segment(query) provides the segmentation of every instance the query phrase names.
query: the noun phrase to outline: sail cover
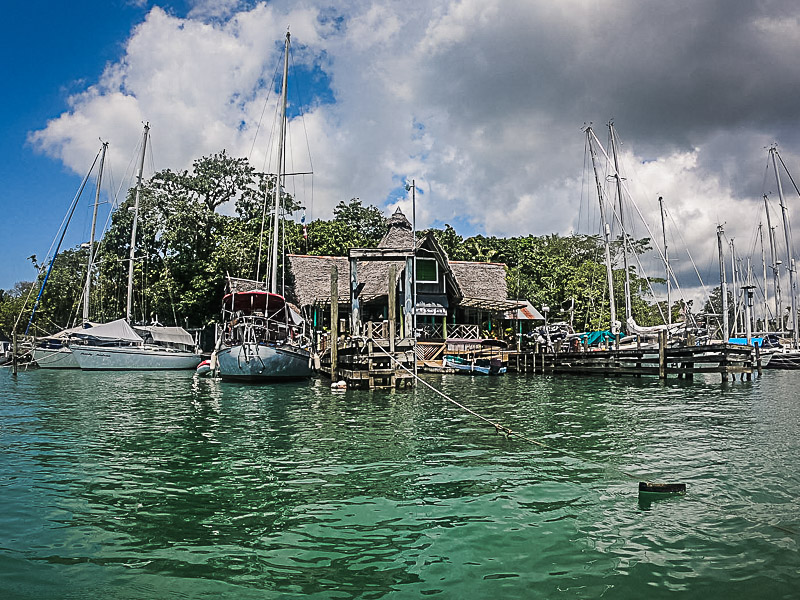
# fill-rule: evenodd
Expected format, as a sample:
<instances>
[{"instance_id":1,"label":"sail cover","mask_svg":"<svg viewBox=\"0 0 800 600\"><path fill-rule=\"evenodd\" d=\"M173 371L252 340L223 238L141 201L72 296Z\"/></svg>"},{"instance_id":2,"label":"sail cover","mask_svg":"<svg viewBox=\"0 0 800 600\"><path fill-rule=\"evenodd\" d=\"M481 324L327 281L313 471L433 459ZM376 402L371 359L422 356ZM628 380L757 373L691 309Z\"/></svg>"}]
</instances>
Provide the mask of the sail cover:
<instances>
[{"instance_id":1,"label":"sail cover","mask_svg":"<svg viewBox=\"0 0 800 600\"><path fill-rule=\"evenodd\" d=\"M628 317L627 322L628 331L630 334L643 335L655 334L661 331L677 331L685 328L685 323L675 323L671 325L667 325L649 326L651 327L637 325L633 317Z\"/></svg>"},{"instance_id":2,"label":"sail cover","mask_svg":"<svg viewBox=\"0 0 800 600\"><path fill-rule=\"evenodd\" d=\"M150 334L156 343L182 345L192 347L195 345L194 339L186 330L181 327L154 326L138 327L138 328Z\"/></svg>"},{"instance_id":3,"label":"sail cover","mask_svg":"<svg viewBox=\"0 0 800 600\"><path fill-rule=\"evenodd\" d=\"M115 340L135 342L143 342L142 338L132 329L125 319L119 319L108 323L97 325L79 332L75 332L75 336L84 338L89 337L101 340Z\"/></svg>"}]
</instances>

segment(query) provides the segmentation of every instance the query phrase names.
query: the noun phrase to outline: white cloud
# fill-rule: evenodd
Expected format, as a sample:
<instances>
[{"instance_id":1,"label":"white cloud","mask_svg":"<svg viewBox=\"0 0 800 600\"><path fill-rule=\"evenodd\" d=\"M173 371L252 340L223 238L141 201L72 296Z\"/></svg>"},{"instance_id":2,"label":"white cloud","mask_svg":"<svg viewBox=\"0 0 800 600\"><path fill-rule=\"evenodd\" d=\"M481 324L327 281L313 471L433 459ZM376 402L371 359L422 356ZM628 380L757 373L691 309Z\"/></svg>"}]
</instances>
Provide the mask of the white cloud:
<instances>
[{"instance_id":1,"label":"white cloud","mask_svg":"<svg viewBox=\"0 0 800 600\"><path fill-rule=\"evenodd\" d=\"M792 132L800 114L794 100L800 92L800 67L778 56L767 34L797 45L798 10L793 4L731 7L719 0L677 10L667 4L611 0L600 5L588 0L539 1L487 0L359 0L338 8L326 2L279 0L246 8L236 0L214 2L197 1L185 19L155 7L132 33L119 60L107 67L96 83L71 99L70 109L30 136L35 145L81 174L96 151L98 137L108 138L121 155L114 170L124 171L144 120L151 121L156 168L185 169L195 158L225 149L232 155L249 156L253 140L287 27L291 27L295 63L317 64L328 76L336 102L311 105L303 121L295 119L290 129L290 147L304 150L308 137L316 172L311 217L328 217L336 202L354 197L392 209L397 204L410 213L409 198L390 197L405 178L415 178L420 188L416 214L420 228L438 222L470 223L477 231L497 235L566 233L588 227L581 124L614 118L629 144L624 147L630 185L652 227L660 224L656 200L662 194L687 244L706 255L718 222L725 222L733 237L750 239L761 192L764 145L780 137L788 160L800 157L800 136ZM272 94L252 160L260 169L267 151L264 142L276 96ZM686 259L677 269L689 273Z\"/></svg>"}]
</instances>

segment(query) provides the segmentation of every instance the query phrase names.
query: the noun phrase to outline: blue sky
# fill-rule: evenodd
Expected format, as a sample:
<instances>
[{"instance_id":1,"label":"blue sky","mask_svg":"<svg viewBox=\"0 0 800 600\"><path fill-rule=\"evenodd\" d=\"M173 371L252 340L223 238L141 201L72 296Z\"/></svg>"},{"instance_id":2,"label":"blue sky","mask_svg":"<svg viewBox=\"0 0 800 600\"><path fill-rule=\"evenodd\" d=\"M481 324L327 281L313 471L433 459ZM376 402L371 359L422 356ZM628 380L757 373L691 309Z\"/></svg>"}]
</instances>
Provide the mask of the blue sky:
<instances>
[{"instance_id":1,"label":"blue sky","mask_svg":"<svg viewBox=\"0 0 800 600\"><path fill-rule=\"evenodd\" d=\"M114 0L107 2L11 2L4 6L2 56L14 58L0 62L0 74L7 90L0 97L4 135L0 139L2 193L0 197L0 257L0 288L10 288L16 281L32 279L36 274L26 258L33 254L43 258L84 175L70 171L60 162L37 152L27 141L29 132L43 127L48 121L67 109L69 96L83 88L85 82L95 80L107 61L116 60L133 25L143 18L146 9ZM66 247L85 241L79 228L73 228ZM76 211L76 220L84 216L91 194L84 194L83 210Z\"/></svg>"},{"instance_id":2,"label":"blue sky","mask_svg":"<svg viewBox=\"0 0 800 600\"><path fill-rule=\"evenodd\" d=\"M621 138L623 168L637 208L625 222L634 224L640 212L653 229L659 222L657 198L662 195L677 230L670 234L671 255L689 247L700 264L707 264L715 251L714 230L721 222L740 248L751 250L765 192L775 197L764 177L765 147L777 141L786 162L800 174L800 62L800 6L791 0L733 3L717 0L681 5L653 1L437 0L273 0L267 3L235 0L191 0L176 2L114 1L10 3L5 7L0 69L6 92L1 96L3 125L0 206L0 289L36 276L26 257L43 257L102 138L109 141L110 171L118 185L138 142L144 119L152 124L152 169L186 169L195 158L223 150L262 165L266 151L252 136L264 103L263 81L273 73L287 25L293 34L293 61L306 75L304 118L292 118L290 144L309 143L314 163L314 197L304 200L311 218L329 218L336 203L356 197L389 213L399 206L410 215L410 199L399 183L414 177L418 188L418 228L451 224L462 234L508 235L594 233L599 229L584 166L583 124L591 122L603 141L606 122L613 118ZM86 194L65 244L68 248L87 240L90 193ZM688 277L694 271L687 259L676 268ZM635 237L648 235L645 226L633 224Z\"/></svg>"}]
</instances>

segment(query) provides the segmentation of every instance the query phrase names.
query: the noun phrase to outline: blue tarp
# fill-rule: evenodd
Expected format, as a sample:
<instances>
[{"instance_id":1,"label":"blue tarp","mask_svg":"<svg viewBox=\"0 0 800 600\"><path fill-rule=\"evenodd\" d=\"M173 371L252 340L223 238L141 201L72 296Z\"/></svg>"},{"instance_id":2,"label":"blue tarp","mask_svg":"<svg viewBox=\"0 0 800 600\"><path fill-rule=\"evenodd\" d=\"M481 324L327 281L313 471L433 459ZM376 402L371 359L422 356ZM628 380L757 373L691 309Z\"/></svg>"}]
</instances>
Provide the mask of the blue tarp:
<instances>
[{"instance_id":1,"label":"blue tarp","mask_svg":"<svg viewBox=\"0 0 800 600\"><path fill-rule=\"evenodd\" d=\"M728 339L729 343L739 345L748 345L747 338L736 337L736 338L733 337ZM763 338L759 337L751 337L751 344L755 346L757 345L760 346L763 344Z\"/></svg>"},{"instance_id":2,"label":"blue tarp","mask_svg":"<svg viewBox=\"0 0 800 600\"><path fill-rule=\"evenodd\" d=\"M614 340L614 337L609 329L604 331L596 331L579 334L581 343L588 338L588 346L597 345L601 343L608 343Z\"/></svg>"}]
</instances>

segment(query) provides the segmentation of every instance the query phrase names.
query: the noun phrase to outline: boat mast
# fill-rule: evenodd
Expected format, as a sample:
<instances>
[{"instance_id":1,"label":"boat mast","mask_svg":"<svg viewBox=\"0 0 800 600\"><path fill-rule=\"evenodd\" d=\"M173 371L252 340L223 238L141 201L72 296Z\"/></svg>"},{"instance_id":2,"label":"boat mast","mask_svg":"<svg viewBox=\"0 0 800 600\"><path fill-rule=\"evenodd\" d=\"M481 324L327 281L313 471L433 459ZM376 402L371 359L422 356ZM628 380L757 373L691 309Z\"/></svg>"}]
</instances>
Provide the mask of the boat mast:
<instances>
[{"instance_id":1,"label":"boat mast","mask_svg":"<svg viewBox=\"0 0 800 600\"><path fill-rule=\"evenodd\" d=\"M775 327L778 332L783 330L782 304L779 268L780 262L776 257L775 229L771 226L771 222L767 195L765 193L764 197L767 223L768 235L770 247L771 268L773 272L773 283L775 307Z\"/></svg>"},{"instance_id":2,"label":"boat mast","mask_svg":"<svg viewBox=\"0 0 800 600\"><path fill-rule=\"evenodd\" d=\"M287 32L285 41L284 58L284 66L282 82L281 110L279 136L278 157L273 224L271 266L271 279L270 292L277 293L277 281L278 243L280 208L282 204L283 177L285 160L285 146L286 124L288 66L290 41L290 33Z\"/></svg>"},{"instance_id":3,"label":"boat mast","mask_svg":"<svg viewBox=\"0 0 800 600\"><path fill-rule=\"evenodd\" d=\"M734 316L733 325L733 336L735 337L739 328L739 316L738 293L737 272L735 258L735 252L734 239L732 238L729 242L731 253L732 279L733 299L733 312Z\"/></svg>"},{"instance_id":4,"label":"boat mast","mask_svg":"<svg viewBox=\"0 0 800 600\"><path fill-rule=\"evenodd\" d=\"M619 219L622 235L623 244L622 249L624 274L625 274L624 286L626 323L632 317L631 308L630 275L628 264L628 241L627 234L625 230L622 185L618 162L617 141L613 120L608 123L610 134L611 147L615 171L614 175L616 182L619 211Z\"/></svg>"},{"instance_id":5,"label":"boat mast","mask_svg":"<svg viewBox=\"0 0 800 600\"><path fill-rule=\"evenodd\" d=\"M761 256L763 276L764 286L763 290L764 300L764 310L763 333L767 333L769 329L768 324L768 284L766 264L763 234L763 224L760 222L758 227L761 249Z\"/></svg>"},{"instance_id":6,"label":"boat mast","mask_svg":"<svg viewBox=\"0 0 800 600\"><path fill-rule=\"evenodd\" d=\"M605 253L605 258L609 296L611 331L615 337L617 333L617 324L613 280L613 273L611 261L610 244L610 227L607 221L604 208L602 186L596 163L596 154L593 143L593 139L594 135L591 126L587 126L585 131L587 136L587 141L590 153L597 190L600 210L601 224L603 234Z\"/></svg>"},{"instance_id":7,"label":"boat mast","mask_svg":"<svg viewBox=\"0 0 800 600\"><path fill-rule=\"evenodd\" d=\"M658 200L660 208L661 215L665 269L666 287L667 311L668 324L672 324L671 305L671 283L670 270L666 232L663 202L663 197L659 196Z\"/></svg>"},{"instance_id":8,"label":"boat mast","mask_svg":"<svg viewBox=\"0 0 800 600\"><path fill-rule=\"evenodd\" d=\"M88 321L89 311L89 302L92 274L94 259L94 247L99 200L106 153L109 142L102 142L101 158L96 185L95 202L94 201L89 247L87 267L87 275L84 290L83 307L82 320L85 325Z\"/></svg>"},{"instance_id":9,"label":"boat mast","mask_svg":"<svg viewBox=\"0 0 800 600\"><path fill-rule=\"evenodd\" d=\"M778 153L776 146L772 146L770 149L777 185L782 213L787 254L787 263L786 267L789 274L789 290L791 301L791 316L793 343L793 348L798 349L798 334L797 321L796 294L794 278L795 265L792 255L792 247L788 219L788 213L785 205L781 181L776 160L776 156Z\"/></svg>"},{"instance_id":10,"label":"boat mast","mask_svg":"<svg viewBox=\"0 0 800 600\"><path fill-rule=\"evenodd\" d=\"M134 202L134 213L130 245L127 296L126 319L130 324L132 321L132 302L133 282L135 251L140 194L142 185L142 179L149 128L149 123L145 123L144 128L141 154L137 178L137 183Z\"/></svg>"},{"instance_id":11,"label":"boat mast","mask_svg":"<svg viewBox=\"0 0 800 600\"><path fill-rule=\"evenodd\" d=\"M717 232L719 256L720 278L720 285L722 305L722 313L721 317L722 323L723 343L727 343L729 339L728 308L727 287L726 275L724 263L722 237L723 233L723 229L722 225L718 225Z\"/></svg>"}]
</instances>

